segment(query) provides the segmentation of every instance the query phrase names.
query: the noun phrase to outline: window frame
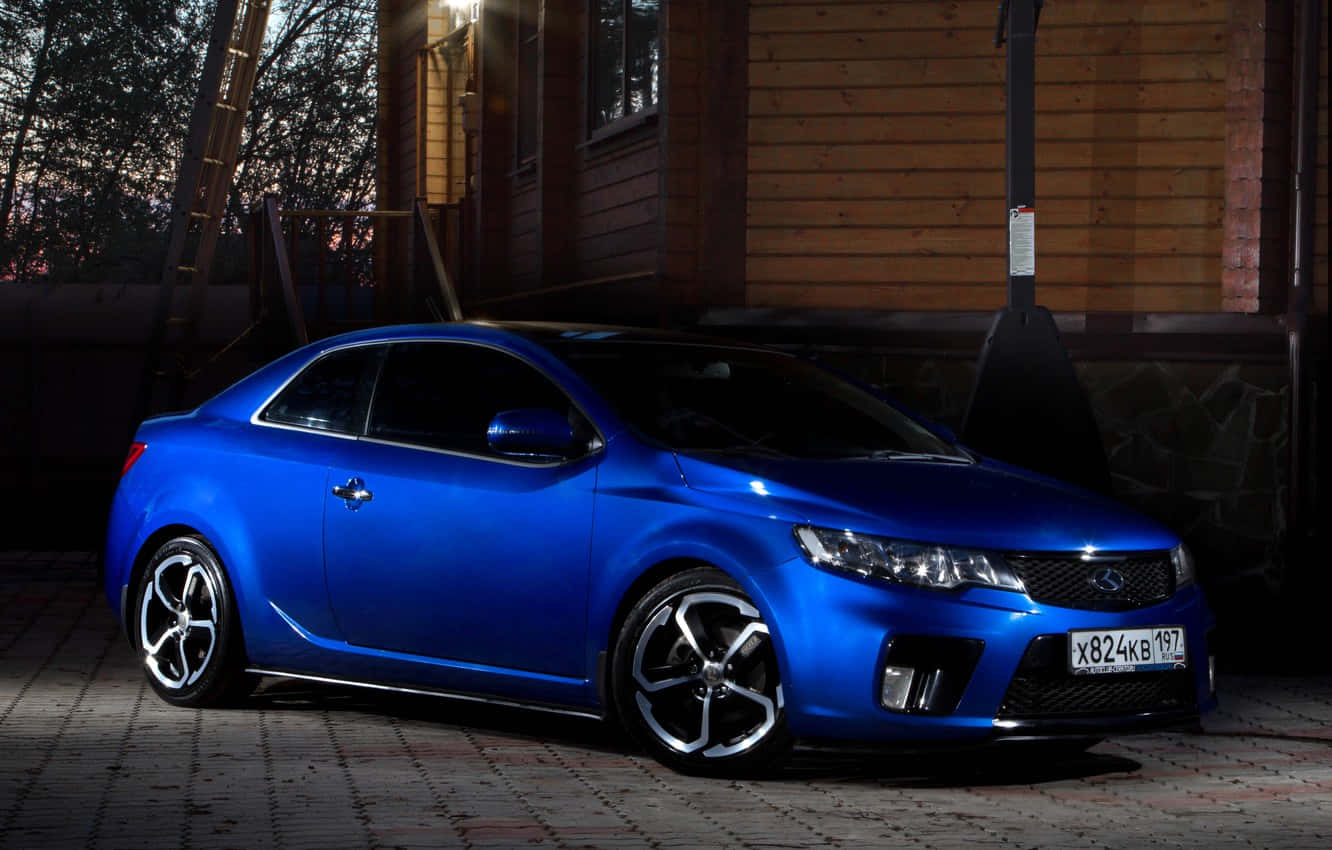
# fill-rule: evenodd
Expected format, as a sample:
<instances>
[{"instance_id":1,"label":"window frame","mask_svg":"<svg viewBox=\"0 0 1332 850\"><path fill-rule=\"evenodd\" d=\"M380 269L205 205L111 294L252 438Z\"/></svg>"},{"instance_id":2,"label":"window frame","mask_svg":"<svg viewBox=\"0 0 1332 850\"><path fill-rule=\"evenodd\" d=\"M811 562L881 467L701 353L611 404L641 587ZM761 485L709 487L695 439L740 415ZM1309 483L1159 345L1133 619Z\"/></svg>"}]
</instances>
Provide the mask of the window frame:
<instances>
[{"instance_id":1,"label":"window frame","mask_svg":"<svg viewBox=\"0 0 1332 850\"><path fill-rule=\"evenodd\" d=\"M386 341L367 341L334 347L321 352L288 377L254 410L249 419L250 423L257 426L315 434L346 440L357 440L364 434L389 345ZM288 388L318 364L332 356L354 349L380 347L379 360L359 428L354 432L319 428L270 420L265 418L269 409Z\"/></svg>"},{"instance_id":2,"label":"window frame","mask_svg":"<svg viewBox=\"0 0 1332 850\"><path fill-rule=\"evenodd\" d=\"M596 7L601 0L587 0L586 9L585 83L584 90L586 110L586 144L592 144L642 126L655 123L660 105L660 95L649 105L640 110L632 112L627 111L630 96L628 83L630 39L628 30L631 17L631 0L619 0L625 23L620 52L619 68L626 111L619 117L603 124L597 125L597 60L598 20ZM664 36L661 13L665 0L658 4L656 40L659 58L663 56L662 47ZM664 63L660 63L656 81L659 90Z\"/></svg>"}]
</instances>

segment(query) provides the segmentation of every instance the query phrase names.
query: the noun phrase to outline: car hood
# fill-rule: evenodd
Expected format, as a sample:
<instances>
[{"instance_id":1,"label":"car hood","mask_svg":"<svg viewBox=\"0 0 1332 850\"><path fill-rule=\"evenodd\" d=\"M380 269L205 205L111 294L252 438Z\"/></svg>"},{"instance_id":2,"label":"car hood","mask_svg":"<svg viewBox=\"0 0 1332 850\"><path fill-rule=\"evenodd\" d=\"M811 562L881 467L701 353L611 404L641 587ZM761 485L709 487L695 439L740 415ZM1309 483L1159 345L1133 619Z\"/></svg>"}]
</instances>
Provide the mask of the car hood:
<instances>
[{"instance_id":1,"label":"car hood","mask_svg":"<svg viewBox=\"0 0 1332 850\"><path fill-rule=\"evenodd\" d=\"M817 461L726 455L677 453L676 457L687 486L703 492L732 496L750 503L754 510L823 526L908 539L1006 551L1138 551L1172 548L1179 538L1163 526L1108 499L1082 489L991 460L967 464L898 460L851 460Z\"/></svg>"}]
</instances>

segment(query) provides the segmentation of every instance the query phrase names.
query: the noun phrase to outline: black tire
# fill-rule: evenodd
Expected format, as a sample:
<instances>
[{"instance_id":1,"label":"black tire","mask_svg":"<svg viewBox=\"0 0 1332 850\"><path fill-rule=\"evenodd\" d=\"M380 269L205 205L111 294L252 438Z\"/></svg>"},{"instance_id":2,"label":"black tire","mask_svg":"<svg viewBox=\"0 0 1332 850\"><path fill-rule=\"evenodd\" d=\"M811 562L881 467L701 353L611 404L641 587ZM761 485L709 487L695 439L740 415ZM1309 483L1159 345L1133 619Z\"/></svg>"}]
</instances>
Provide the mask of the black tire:
<instances>
[{"instance_id":1,"label":"black tire","mask_svg":"<svg viewBox=\"0 0 1332 850\"><path fill-rule=\"evenodd\" d=\"M245 672L245 654L233 593L220 560L204 539L193 536L182 536L167 541L153 554L136 585L129 628L150 685L168 703L189 708L233 704L251 693L259 678Z\"/></svg>"},{"instance_id":2,"label":"black tire","mask_svg":"<svg viewBox=\"0 0 1332 850\"><path fill-rule=\"evenodd\" d=\"M718 776L757 775L773 768L791 750L776 656L768 629L752 602L729 576L713 567L699 567L671 576L655 586L633 606L615 640L610 684L617 716L634 739L659 761L683 773Z\"/></svg>"}]
</instances>

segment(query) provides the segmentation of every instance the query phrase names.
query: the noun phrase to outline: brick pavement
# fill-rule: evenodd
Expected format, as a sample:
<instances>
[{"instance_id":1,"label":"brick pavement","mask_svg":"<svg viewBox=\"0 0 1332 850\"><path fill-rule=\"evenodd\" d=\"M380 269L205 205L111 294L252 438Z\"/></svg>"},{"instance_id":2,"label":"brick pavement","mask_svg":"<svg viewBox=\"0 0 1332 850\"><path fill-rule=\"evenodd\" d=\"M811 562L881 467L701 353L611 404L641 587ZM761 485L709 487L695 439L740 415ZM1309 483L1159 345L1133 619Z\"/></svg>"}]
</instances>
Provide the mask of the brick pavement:
<instances>
[{"instance_id":1,"label":"brick pavement","mask_svg":"<svg viewBox=\"0 0 1332 850\"><path fill-rule=\"evenodd\" d=\"M92 555L0 552L0 847L517 847L894 847L945 848L1332 847L1332 678L1224 677L1221 710L1207 719L1205 734L1154 734L1104 742L1086 756L1045 765L1010 759L811 761L766 781L715 781L680 776L654 763L601 724L422 698L392 698L271 681L242 709L199 711L170 708L149 690L94 584Z\"/></svg>"}]
</instances>

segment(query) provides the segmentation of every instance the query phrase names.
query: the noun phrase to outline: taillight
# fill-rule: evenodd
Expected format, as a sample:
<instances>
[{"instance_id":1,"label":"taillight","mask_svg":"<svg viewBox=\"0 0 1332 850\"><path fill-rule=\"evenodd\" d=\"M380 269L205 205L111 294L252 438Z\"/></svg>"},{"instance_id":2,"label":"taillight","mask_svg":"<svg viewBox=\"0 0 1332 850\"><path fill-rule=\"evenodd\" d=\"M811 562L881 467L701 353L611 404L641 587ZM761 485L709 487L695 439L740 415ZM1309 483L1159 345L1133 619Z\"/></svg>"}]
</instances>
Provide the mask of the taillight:
<instances>
[{"instance_id":1,"label":"taillight","mask_svg":"<svg viewBox=\"0 0 1332 850\"><path fill-rule=\"evenodd\" d=\"M121 476L123 478L142 455L146 448L146 444L139 442L133 442L130 447L123 465Z\"/></svg>"}]
</instances>

